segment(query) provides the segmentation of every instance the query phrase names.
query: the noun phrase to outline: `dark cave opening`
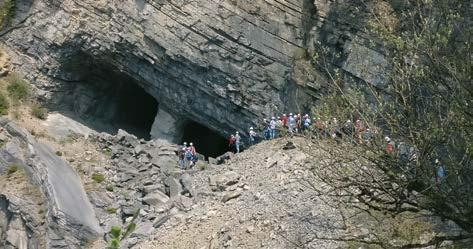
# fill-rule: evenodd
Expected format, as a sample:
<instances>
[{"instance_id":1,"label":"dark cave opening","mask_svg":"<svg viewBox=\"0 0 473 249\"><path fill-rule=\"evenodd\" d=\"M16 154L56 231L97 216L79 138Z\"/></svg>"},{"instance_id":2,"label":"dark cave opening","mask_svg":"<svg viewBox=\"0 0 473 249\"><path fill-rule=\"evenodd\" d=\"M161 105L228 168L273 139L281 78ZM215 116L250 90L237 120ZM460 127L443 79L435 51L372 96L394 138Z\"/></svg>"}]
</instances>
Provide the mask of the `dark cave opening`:
<instances>
[{"instance_id":1,"label":"dark cave opening","mask_svg":"<svg viewBox=\"0 0 473 249\"><path fill-rule=\"evenodd\" d=\"M106 132L112 134L116 134L118 129L122 129L140 138L149 139L152 126L158 111L158 103L154 97L149 94L141 87L139 83L126 74L102 63L92 60L88 56L82 55L78 55L63 65L63 73L73 80L65 82L53 110L55 110L99 132Z\"/></svg>"},{"instance_id":2,"label":"dark cave opening","mask_svg":"<svg viewBox=\"0 0 473 249\"><path fill-rule=\"evenodd\" d=\"M192 142L196 148L197 153L204 155L206 158L211 157L217 157L223 154L228 151L228 145L227 140L216 132L196 122L188 121L183 126L183 134L181 142L181 145L184 141L188 143Z\"/></svg>"},{"instance_id":3,"label":"dark cave opening","mask_svg":"<svg viewBox=\"0 0 473 249\"><path fill-rule=\"evenodd\" d=\"M156 100L135 83L128 81L123 82L117 87L116 98L117 103L115 115L112 120L115 127L118 127L141 138L149 139L150 135L150 131L158 111L158 104Z\"/></svg>"}]
</instances>

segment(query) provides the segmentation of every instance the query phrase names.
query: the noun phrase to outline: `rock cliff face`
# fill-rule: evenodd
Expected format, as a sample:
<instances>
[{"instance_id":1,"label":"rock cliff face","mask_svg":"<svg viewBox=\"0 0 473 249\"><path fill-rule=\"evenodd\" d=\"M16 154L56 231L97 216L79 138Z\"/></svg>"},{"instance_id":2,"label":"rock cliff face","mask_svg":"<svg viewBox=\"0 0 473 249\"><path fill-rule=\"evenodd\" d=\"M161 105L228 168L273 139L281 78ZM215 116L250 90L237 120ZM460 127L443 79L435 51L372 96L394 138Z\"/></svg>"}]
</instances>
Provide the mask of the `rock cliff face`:
<instances>
[{"instance_id":1,"label":"rock cliff face","mask_svg":"<svg viewBox=\"0 0 473 249\"><path fill-rule=\"evenodd\" d=\"M222 135L254 125L259 118L287 111L307 111L310 102L320 94L326 81L322 74L311 66L307 55L317 51L320 42L343 54L342 58L332 62L333 66L342 68L347 74L375 83L379 82L375 67L384 63L381 55L363 45L358 34L362 30L345 17L338 5L328 1L292 0L271 1L223 0L127 0L123 1L109 0L25 0L20 2L12 29L4 30L2 38L16 53L13 63L35 83L41 95L59 110L67 109L83 119L100 116L104 113L123 112L106 105L110 99L111 89L120 89L122 80L142 88L158 102L160 112L150 112L145 115L156 115L155 123L146 125L146 133L152 131L153 136L166 137L177 142L182 136L184 127L190 122L202 124Z\"/></svg>"},{"instance_id":2,"label":"rock cliff face","mask_svg":"<svg viewBox=\"0 0 473 249\"><path fill-rule=\"evenodd\" d=\"M64 159L56 155L50 147L35 140L31 134L5 118L0 118L0 141L5 144L0 150L0 182L0 247L4 248L76 248L83 247L88 242L103 233L91 204L86 194L79 176ZM25 172L30 182L35 186L26 192L20 185L14 190L12 186L18 185L13 177L5 179L4 174L12 165ZM28 181L24 178L21 185Z\"/></svg>"}]
</instances>

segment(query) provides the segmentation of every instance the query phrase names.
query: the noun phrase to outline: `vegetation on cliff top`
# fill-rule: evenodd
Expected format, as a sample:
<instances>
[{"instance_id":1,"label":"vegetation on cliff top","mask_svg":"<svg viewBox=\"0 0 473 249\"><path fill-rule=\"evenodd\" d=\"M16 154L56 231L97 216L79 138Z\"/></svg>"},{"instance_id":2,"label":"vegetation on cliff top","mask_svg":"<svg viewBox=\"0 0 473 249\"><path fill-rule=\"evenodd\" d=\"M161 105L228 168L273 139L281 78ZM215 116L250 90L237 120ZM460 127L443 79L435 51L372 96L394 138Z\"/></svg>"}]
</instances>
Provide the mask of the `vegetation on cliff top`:
<instances>
[{"instance_id":1,"label":"vegetation on cliff top","mask_svg":"<svg viewBox=\"0 0 473 249\"><path fill-rule=\"evenodd\" d=\"M340 120L359 118L379 132L371 145L363 147L359 158L355 159L336 154L334 165L345 165L348 161L359 165L355 171L345 170L334 171L329 175L319 175L325 182L348 203L368 212L383 211L395 216L411 213L429 212L443 219L452 221L464 230L453 237L439 233L429 241L410 243L398 246L404 248L414 248L440 244L445 241L464 240L473 236L473 135L473 123L472 52L471 43L473 31L469 1L460 0L448 1L435 1L415 0L411 1L361 1L369 14L366 21L367 31L376 37L380 49L388 60L389 68L384 87L362 82L358 85L347 87L342 74L330 67L331 55L323 53L323 46L313 60L315 66L327 73L333 87L331 93L321 101L325 104L313 110L320 116L336 117ZM402 165L401 154L389 155L385 150L384 135L392 137L400 144L414 150L416 157L408 160L408 165ZM380 237L359 242L391 249L394 245ZM446 170L446 177L439 180L437 158ZM362 162L367 162L379 172L374 173Z\"/></svg>"},{"instance_id":2,"label":"vegetation on cliff top","mask_svg":"<svg viewBox=\"0 0 473 249\"><path fill-rule=\"evenodd\" d=\"M5 0L0 3L0 27L3 27L10 24L11 20L13 17L13 15L15 7L15 1L13 0Z\"/></svg>"},{"instance_id":3,"label":"vegetation on cliff top","mask_svg":"<svg viewBox=\"0 0 473 249\"><path fill-rule=\"evenodd\" d=\"M42 120L46 119L48 113L46 108L43 107L38 103L34 100L31 87L29 83L19 74L10 72L7 76L0 78L0 115L6 115L10 113L14 119L21 119L21 110L26 108L32 116Z\"/></svg>"}]
</instances>

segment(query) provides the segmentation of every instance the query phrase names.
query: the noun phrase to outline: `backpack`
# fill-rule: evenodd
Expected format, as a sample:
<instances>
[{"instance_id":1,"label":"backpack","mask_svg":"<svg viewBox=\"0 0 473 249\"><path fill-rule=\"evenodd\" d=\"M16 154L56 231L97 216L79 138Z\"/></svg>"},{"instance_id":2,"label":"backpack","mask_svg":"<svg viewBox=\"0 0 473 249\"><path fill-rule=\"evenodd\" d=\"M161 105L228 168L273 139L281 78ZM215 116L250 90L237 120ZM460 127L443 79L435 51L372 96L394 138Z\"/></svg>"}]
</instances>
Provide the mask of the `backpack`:
<instances>
[{"instance_id":1,"label":"backpack","mask_svg":"<svg viewBox=\"0 0 473 249\"><path fill-rule=\"evenodd\" d=\"M186 149L184 148L183 148L178 151L178 155L180 159L184 159Z\"/></svg>"},{"instance_id":2,"label":"backpack","mask_svg":"<svg viewBox=\"0 0 473 249\"><path fill-rule=\"evenodd\" d=\"M190 150L186 150L185 155L186 159L191 160L193 157L192 151Z\"/></svg>"},{"instance_id":3,"label":"backpack","mask_svg":"<svg viewBox=\"0 0 473 249\"><path fill-rule=\"evenodd\" d=\"M304 125L306 126L310 126L311 122L312 121L308 118L307 117L304 121Z\"/></svg>"}]
</instances>

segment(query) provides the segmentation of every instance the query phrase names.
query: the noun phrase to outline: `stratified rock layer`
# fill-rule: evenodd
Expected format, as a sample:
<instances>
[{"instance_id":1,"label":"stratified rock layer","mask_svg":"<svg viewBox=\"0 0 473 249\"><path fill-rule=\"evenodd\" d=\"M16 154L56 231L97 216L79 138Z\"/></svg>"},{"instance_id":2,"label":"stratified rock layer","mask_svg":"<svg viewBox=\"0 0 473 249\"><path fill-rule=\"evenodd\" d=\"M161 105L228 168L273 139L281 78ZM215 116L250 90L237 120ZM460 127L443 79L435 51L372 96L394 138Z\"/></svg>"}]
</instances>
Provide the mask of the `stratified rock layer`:
<instances>
[{"instance_id":1,"label":"stratified rock layer","mask_svg":"<svg viewBox=\"0 0 473 249\"><path fill-rule=\"evenodd\" d=\"M81 1L43 1L33 1L29 11L33 15L25 21L23 28L12 31L5 40L25 56L17 61L34 78L39 88L50 90L61 85L70 85L91 71L96 64L104 65L129 76L176 116L186 117L216 130L232 130L245 127L261 115L283 109L284 103L280 95L292 85L289 79L294 55L303 48L302 11L302 1L296 0L259 2L247 1L146 1L142 0L114 1L97 0ZM52 97L51 90L45 95Z\"/></svg>"},{"instance_id":2,"label":"stratified rock layer","mask_svg":"<svg viewBox=\"0 0 473 249\"><path fill-rule=\"evenodd\" d=\"M33 80L43 96L54 102L74 102L75 112L81 114L87 105L102 106L86 93L72 94L79 84L93 78L96 82L111 80L108 74L112 72L134 81L155 98L168 115L161 129L159 123L152 126L154 135L166 137L178 135L183 132L170 130L187 120L202 124L223 135L255 125L259 118L271 116L285 112L301 112L309 110L312 100L323 94L323 86L329 81L309 62L313 54L321 55L324 45L330 48L329 67L341 68L344 73L358 79L378 85L383 81L381 73L386 63L382 55L369 48L370 37L364 33L364 4L355 8L357 3L301 0L259 1L236 0L127 0L123 1L111 0L37 0L20 2L14 23L22 23L9 31L1 38L17 53L12 62Z\"/></svg>"}]
</instances>

